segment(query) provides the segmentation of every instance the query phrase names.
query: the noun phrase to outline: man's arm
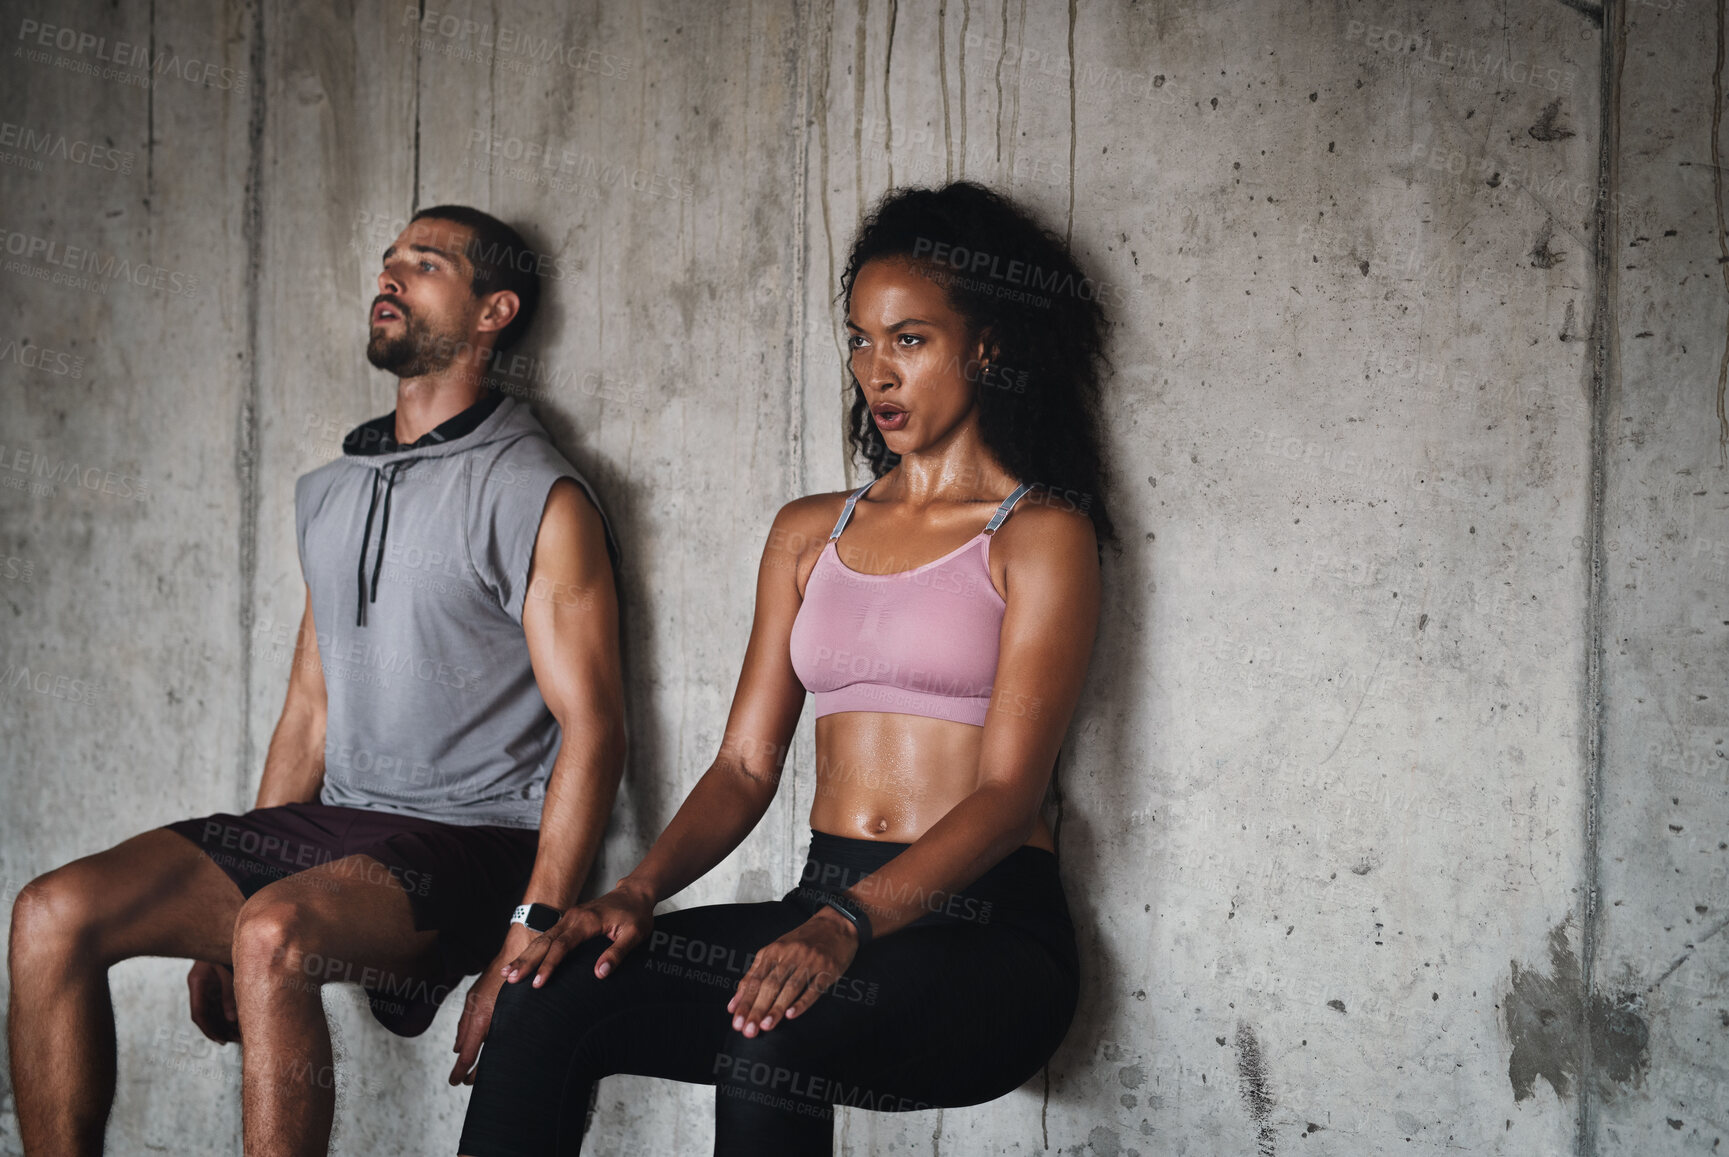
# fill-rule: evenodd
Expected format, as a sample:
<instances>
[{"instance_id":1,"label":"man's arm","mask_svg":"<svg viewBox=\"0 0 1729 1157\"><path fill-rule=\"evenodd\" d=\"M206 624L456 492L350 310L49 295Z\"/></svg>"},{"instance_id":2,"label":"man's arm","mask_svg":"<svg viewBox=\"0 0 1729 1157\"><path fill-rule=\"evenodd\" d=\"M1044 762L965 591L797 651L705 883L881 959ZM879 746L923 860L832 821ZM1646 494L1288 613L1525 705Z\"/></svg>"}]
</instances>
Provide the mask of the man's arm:
<instances>
[{"instance_id":1,"label":"man's arm","mask_svg":"<svg viewBox=\"0 0 1729 1157\"><path fill-rule=\"evenodd\" d=\"M561 744L547 785L535 865L523 900L563 909L574 905L602 841L623 772L625 740L617 597L600 514L579 485L567 476L555 482L548 496L532 557L522 619L537 686L561 729Z\"/></svg>"},{"instance_id":2,"label":"man's arm","mask_svg":"<svg viewBox=\"0 0 1729 1157\"><path fill-rule=\"evenodd\" d=\"M255 809L297 802L317 802L324 777L327 707L326 690L316 639L311 593L308 585L306 607L297 637L285 705L269 745Z\"/></svg>"},{"instance_id":3,"label":"man's arm","mask_svg":"<svg viewBox=\"0 0 1729 1157\"><path fill-rule=\"evenodd\" d=\"M560 747L551 772L543 805L536 859L523 900L565 909L575 905L602 840L623 772L625 744L617 598L600 513L575 481L567 477L555 481L546 500L531 559L521 617L532 667L541 695L561 727ZM502 967L519 956L538 934L521 924L511 924L499 954L469 989L453 1050L458 1054L449 1078L450 1084L473 1083L479 1050L489 1028L495 998L504 981Z\"/></svg>"}]
</instances>

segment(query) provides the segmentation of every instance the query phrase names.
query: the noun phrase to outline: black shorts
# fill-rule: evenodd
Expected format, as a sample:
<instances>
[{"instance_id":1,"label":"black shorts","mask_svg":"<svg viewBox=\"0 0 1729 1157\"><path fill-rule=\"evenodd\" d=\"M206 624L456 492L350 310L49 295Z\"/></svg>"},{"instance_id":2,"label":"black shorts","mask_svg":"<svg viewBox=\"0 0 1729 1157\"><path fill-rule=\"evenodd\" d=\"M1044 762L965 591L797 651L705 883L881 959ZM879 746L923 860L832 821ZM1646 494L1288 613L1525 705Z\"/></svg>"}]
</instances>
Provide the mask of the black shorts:
<instances>
[{"instance_id":1,"label":"black shorts","mask_svg":"<svg viewBox=\"0 0 1729 1157\"><path fill-rule=\"evenodd\" d=\"M296 803L248 811L244 814L218 813L163 825L197 845L220 867L248 898L271 883L311 867L356 854L372 857L401 885L409 898L416 931L436 930L440 976L437 982L404 983L399 990L365 988L374 1018L396 1035L411 1037L426 1031L445 997L466 976L480 973L502 948L511 914L527 887L538 845L538 830L489 825L461 826L381 811L312 803Z\"/></svg>"}]
</instances>

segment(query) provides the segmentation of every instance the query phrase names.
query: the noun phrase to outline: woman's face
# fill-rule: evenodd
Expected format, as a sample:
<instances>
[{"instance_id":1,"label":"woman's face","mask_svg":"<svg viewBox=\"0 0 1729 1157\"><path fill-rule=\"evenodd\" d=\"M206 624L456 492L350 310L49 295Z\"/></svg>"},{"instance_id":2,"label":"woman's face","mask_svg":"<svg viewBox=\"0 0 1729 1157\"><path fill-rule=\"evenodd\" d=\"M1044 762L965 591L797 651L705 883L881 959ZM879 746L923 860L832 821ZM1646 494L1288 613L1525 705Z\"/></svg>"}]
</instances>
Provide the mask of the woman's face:
<instances>
[{"instance_id":1,"label":"woman's face","mask_svg":"<svg viewBox=\"0 0 1729 1157\"><path fill-rule=\"evenodd\" d=\"M974 414L982 343L949 304L943 288L922 271L923 267L903 258L884 258L867 261L855 276L847 321L850 366L889 450L898 455L927 450L941 443Z\"/></svg>"}]
</instances>

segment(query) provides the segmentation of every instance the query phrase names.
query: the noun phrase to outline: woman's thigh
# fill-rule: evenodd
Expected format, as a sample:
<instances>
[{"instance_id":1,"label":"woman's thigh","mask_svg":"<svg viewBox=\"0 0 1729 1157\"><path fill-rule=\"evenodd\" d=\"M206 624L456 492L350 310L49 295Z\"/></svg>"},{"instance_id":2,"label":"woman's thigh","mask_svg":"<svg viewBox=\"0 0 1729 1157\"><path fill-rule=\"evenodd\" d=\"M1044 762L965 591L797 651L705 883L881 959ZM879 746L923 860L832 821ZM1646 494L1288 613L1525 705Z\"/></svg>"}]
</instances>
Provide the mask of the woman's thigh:
<instances>
[{"instance_id":1,"label":"woman's thigh","mask_svg":"<svg viewBox=\"0 0 1729 1157\"><path fill-rule=\"evenodd\" d=\"M487 1067L517 1075L538 1074L543 1087L555 1072L561 1081L573 1065L591 1079L614 1073L630 1073L712 1084L714 1055L731 1023L726 1007L754 951L806 919L793 905L777 902L699 906L657 916L649 936L633 948L604 979L593 976L595 963L611 942L604 934L592 937L573 949L539 990L525 980L502 986L476 1078L475 1097L492 1096Z\"/></svg>"},{"instance_id":2,"label":"woman's thigh","mask_svg":"<svg viewBox=\"0 0 1729 1157\"><path fill-rule=\"evenodd\" d=\"M957 922L902 930L871 943L857 955L840 981L801 1015L751 1039L734 1032L725 1040L720 1082L740 1086L773 1085L756 1091L890 1111L974 1105L1006 1095L1037 1072L1062 1040L1074 1016L1079 982L1031 938L1012 929Z\"/></svg>"},{"instance_id":3,"label":"woman's thigh","mask_svg":"<svg viewBox=\"0 0 1729 1157\"><path fill-rule=\"evenodd\" d=\"M605 978L595 978L593 968L610 941L605 935L592 937L571 951L539 990L522 980L501 988L476 1074L463 1129L462 1153L544 1155L577 1153L592 1089L603 1076L625 1073L712 1085L730 1021L726 1006L752 953L808 918L791 903L775 902L702 906L658 916L649 936L630 951Z\"/></svg>"}]
</instances>

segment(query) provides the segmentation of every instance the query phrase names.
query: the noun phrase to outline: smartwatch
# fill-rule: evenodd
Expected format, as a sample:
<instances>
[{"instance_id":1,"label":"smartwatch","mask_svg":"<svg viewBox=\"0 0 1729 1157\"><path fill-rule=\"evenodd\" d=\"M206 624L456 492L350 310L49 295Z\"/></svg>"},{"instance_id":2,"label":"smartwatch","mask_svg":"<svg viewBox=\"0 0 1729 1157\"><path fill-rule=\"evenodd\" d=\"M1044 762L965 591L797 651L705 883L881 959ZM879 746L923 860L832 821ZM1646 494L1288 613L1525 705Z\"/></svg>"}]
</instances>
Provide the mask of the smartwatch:
<instances>
[{"instance_id":1,"label":"smartwatch","mask_svg":"<svg viewBox=\"0 0 1729 1157\"><path fill-rule=\"evenodd\" d=\"M870 920L862 904L841 893L826 890L818 896L818 902L834 909L854 924L858 937L858 947L862 948L872 938L872 930Z\"/></svg>"},{"instance_id":2,"label":"smartwatch","mask_svg":"<svg viewBox=\"0 0 1729 1157\"><path fill-rule=\"evenodd\" d=\"M537 903L530 903L518 906L513 912L510 923L514 924L519 923L538 933L543 933L555 925L562 915L560 909Z\"/></svg>"}]
</instances>

